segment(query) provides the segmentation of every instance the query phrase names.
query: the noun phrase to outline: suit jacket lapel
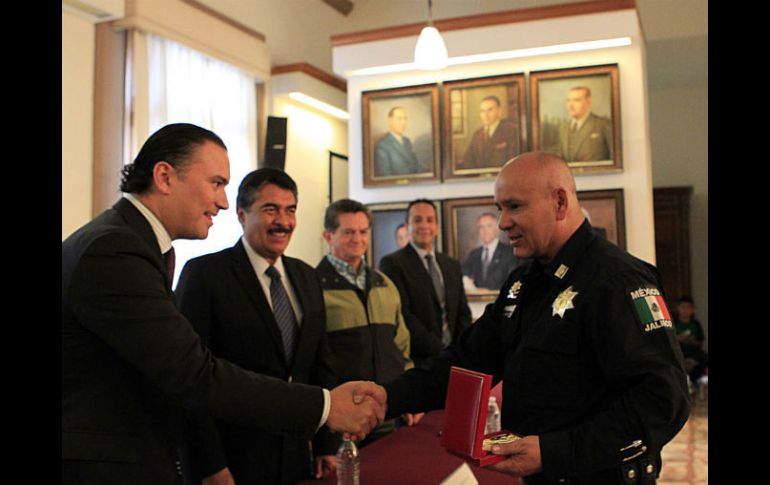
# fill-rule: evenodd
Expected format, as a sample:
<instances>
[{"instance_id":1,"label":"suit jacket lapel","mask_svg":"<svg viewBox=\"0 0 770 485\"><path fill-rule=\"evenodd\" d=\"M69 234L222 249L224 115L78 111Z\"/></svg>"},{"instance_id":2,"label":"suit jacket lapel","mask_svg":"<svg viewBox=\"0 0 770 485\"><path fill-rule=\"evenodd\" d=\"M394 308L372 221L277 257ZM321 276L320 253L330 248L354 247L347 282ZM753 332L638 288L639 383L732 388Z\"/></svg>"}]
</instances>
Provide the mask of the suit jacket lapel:
<instances>
[{"instance_id":1,"label":"suit jacket lapel","mask_svg":"<svg viewBox=\"0 0 770 485\"><path fill-rule=\"evenodd\" d=\"M155 257L154 262L160 272L163 274L167 284L167 289L171 292L172 283L168 278L165 262L161 253L159 244L151 225L138 209L126 198L122 198L113 205L113 209L117 211L125 220L128 226L132 228L148 246Z\"/></svg>"},{"instance_id":2,"label":"suit jacket lapel","mask_svg":"<svg viewBox=\"0 0 770 485\"><path fill-rule=\"evenodd\" d=\"M240 238L232 250L232 269L235 274L237 280L247 294L249 299L254 306L258 320L265 325L280 355L285 356L283 349L283 342L280 330L274 316L271 308L246 253ZM243 312L248 316L251 312Z\"/></svg>"}]
</instances>

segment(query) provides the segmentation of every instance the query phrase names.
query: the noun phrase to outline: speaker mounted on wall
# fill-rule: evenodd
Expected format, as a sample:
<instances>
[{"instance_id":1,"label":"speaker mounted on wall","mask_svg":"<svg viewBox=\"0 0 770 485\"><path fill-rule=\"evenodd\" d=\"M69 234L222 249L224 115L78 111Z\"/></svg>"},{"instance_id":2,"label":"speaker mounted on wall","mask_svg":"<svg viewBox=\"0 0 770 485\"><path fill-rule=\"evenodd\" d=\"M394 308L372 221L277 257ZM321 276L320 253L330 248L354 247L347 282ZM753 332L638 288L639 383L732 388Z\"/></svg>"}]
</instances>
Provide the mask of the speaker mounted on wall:
<instances>
[{"instance_id":1,"label":"speaker mounted on wall","mask_svg":"<svg viewBox=\"0 0 770 485\"><path fill-rule=\"evenodd\" d=\"M267 121L267 126L265 144L265 153L263 166L284 170L285 164L286 149L287 129L287 118L281 117L268 116Z\"/></svg>"}]
</instances>

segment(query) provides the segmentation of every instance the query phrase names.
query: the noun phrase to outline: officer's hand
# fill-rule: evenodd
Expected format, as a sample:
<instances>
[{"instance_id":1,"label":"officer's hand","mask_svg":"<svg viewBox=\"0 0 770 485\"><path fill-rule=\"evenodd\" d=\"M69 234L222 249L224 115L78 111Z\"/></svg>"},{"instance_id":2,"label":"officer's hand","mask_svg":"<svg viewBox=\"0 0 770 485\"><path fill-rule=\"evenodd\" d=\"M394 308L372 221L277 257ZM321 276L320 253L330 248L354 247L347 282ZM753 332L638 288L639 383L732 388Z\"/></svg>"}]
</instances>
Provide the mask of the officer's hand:
<instances>
[{"instance_id":1,"label":"officer's hand","mask_svg":"<svg viewBox=\"0 0 770 485\"><path fill-rule=\"evenodd\" d=\"M507 459L490 466L491 469L517 477L528 476L536 473L542 471L542 466L539 442L539 436L526 436L521 439L508 443L499 444L492 447L492 452L497 455L508 455Z\"/></svg>"}]
</instances>

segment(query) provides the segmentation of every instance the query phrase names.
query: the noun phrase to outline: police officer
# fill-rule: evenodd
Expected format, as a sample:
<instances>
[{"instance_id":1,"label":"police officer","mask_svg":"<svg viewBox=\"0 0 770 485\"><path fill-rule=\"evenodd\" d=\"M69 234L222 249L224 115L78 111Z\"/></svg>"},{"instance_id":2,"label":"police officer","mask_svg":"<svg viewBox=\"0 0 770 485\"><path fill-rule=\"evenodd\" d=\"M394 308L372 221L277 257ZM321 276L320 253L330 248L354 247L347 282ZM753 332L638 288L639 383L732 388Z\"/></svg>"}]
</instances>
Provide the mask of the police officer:
<instances>
[{"instance_id":1,"label":"police officer","mask_svg":"<svg viewBox=\"0 0 770 485\"><path fill-rule=\"evenodd\" d=\"M689 413L686 378L671 319L665 305L656 269L595 235L579 207L574 180L566 162L551 154L525 153L506 163L495 183L495 201L500 211L499 226L511 240L516 258L531 258L510 274L495 303L488 305L482 317L436 359L387 384L389 415L443 407L450 366L455 365L491 374L503 383L502 426L524 438L494 447L493 452L508 457L490 468L523 478L522 484L586 484L654 483L661 467L660 450L684 425Z\"/></svg>"}]
</instances>

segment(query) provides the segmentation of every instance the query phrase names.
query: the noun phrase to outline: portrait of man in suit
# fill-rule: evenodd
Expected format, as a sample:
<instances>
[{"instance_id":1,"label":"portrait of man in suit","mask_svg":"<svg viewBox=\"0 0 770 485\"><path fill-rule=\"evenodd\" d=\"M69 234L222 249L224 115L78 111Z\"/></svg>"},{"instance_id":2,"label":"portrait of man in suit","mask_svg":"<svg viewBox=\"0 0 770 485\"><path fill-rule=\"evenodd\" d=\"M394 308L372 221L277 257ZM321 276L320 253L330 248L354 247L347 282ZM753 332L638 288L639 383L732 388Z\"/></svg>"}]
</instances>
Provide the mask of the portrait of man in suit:
<instances>
[{"instance_id":1,"label":"portrait of man in suit","mask_svg":"<svg viewBox=\"0 0 770 485\"><path fill-rule=\"evenodd\" d=\"M484 212L477 218L478 238L480 245L471 250L465 258L462 264L464 285L467 291L471 292L481 289L498 291L512 270L519 264L519 260L514 256L512 246L500 240L496 216L490 212Z\"/></svg>"},{"instance_id":2,"label":"portrait of man in suit","mask_svg":"<svg viewBox=\"0 0 770 485\"><path fill-rule=\"evenodd\" d=\"M364 186L386 185L414 181L426 182L439 178L440 138L438 107L438 85L430 85L374 91L366 91L362 93L362 118Z\"/></svg>"},{"instance_id":3,"label":"portrait of man in suit","mask_svg":"<svg viewBox=\"0 0 770 485\"><path fill-rule=\"evenodd\" d=\"M438 216L435 204L427 199L416 199L407 206L407 220L410 242L402 248L382 258L379 268L395 283L401 298L402 310L411 338L411 355L416 365L436 355L458 338L460 333L471 324L471 313L462 283L462 273L459 261L435 250L434 245L439 232Z\"/></svg>"},{"instance_id":4,"label":"portrait of man in suit","mask_svg":"<svg viewBox=\"0 0 770 485\"><path fill-rule=\"evenodd\" d=\"M403 248L407 243L408 245L409 239L408 228L406 223L402 223L397 226L395 233L395 238L398 249Z\"/></svg>"},{"instance_id":5,"label":"portrait of man in suit","mask_svg":"<svg viewBox=\"0 0 770 485\"><path fill-rule=\"evenodd\" d=\"M496 96L490 95L482 99L479 106L479 116L482 126L475 131L470 142L464 154L457 164L457 169L500 167L518 153L518 140L519 134L515 124L508 120L502 118L502 107L500 99Z\"/></svg>"},{"instance_id":6,"label":"portrait of man in suit","mask_svg":"<svg viewBox=\"0 0 770 485\"><path fill-rule=\"evenodd\" d=\"M566 101L566 108L569 115L569 120L561 125L559 133L559 156L568 162L581 162L612 159L612 144L611 140L612 126L609 118L597 115L592 112L592 101L590 88L583 86L577 86L569 90Z\"/></svg>"},{"instance_id":7,"label":"portrait of man in suit","mask_svg":"<svg viewBox=\"0 0 770 485\"><path fill-rule=\"evenodd\" d=\"M622 151L620 147L620 109L617 65L607 65L534 72L530 75L532 86L530 93L533 112L532 129L534 135L533 144L535 149L554 154L565 160L573 168L605 170L601 167L622 169Z\"/></svg>"},{"instance_id":8,"label":"portrait of man in suit","mask_svg":"<svg viewBox=\"0 0 770 485\"><path fill-rule=\"evenodd\" d=\"M189 261L182 271L176 293L179 308L211 351L244 368L283 380L332 387L336 382L326 338L325 315L322 290L312 267L300 260L284 255L296 226L298 191L294 180L280 169L262 168L247 175L239 185L236 211L244 233L233 247ZM293 484L300 480L330 473L335 469L334 454L339 441L323 427L312 442L313 458L309 453L308 441L286 437L233 423L201 416L192 423L194 441L190 444L200 478L230 476L238 483ZM307 464L313 459L316 467L311 471Z\"/></svg>"},{"instance_id":9,"label":"portrait of man in suit","mask_svg":"<svg viewBox=\"0 0 770 485\"><path fill-rule=\"evenodd\" d=\"M418 173L421 169L410 138L405 135L408 119L405 108L396 105L388 113L388 132L377 143L375 149L375 173L379 176L402 175Z\"/></svg>"}]
</instances>

